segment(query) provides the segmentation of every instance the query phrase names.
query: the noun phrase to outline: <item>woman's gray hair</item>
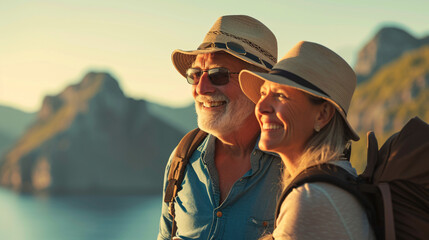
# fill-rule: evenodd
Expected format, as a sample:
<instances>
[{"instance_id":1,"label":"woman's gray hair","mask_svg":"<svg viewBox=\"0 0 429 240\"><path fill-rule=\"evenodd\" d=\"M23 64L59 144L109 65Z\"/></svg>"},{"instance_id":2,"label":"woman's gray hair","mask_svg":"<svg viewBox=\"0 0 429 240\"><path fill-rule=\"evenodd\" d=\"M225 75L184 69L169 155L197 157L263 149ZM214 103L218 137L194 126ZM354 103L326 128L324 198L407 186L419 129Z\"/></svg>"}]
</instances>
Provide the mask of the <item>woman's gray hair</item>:
<instances>
[{"instance_id":1,"label":"woman's gray hair","mask_svg":"<svg viewBox=\"0 0 429 240\"><path fill-rule=\"evenodd\" d=\"M349 137L346 131L346 126L344 121L339 113L336 110L334 115L328 124L318 132L314 131L313 136L309 140L300 158L298 167L294 173L298 174L305 169L311 166L317 165L328 162L334 160L339 160L344 158L344 154L343 154L349 139ZM285 175L283 179L283 185L288 184L290 176L286 168Z\"/></svg>"}]
</instances>

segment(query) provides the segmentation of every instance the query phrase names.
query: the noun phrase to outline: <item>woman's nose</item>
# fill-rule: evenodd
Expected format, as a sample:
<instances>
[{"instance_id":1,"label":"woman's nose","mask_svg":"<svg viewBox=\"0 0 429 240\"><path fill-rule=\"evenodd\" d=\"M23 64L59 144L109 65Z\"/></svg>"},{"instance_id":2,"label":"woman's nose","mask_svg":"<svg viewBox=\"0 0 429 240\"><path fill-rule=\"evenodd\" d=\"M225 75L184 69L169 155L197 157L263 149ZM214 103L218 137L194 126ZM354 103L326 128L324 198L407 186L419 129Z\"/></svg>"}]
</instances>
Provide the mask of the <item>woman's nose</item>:
<instances>
[{"instance_id":1,"label":"woman's nose","mask_svg":"<svg viewBox=\"0 0 429 240\"><path fill-rule=\"evenodd\" d=\"M256 103L255 112L257 114L265 114L270 113L274 110L273 109L268 96L261 96L257 104Z\"/></svg>"}]
</instances>

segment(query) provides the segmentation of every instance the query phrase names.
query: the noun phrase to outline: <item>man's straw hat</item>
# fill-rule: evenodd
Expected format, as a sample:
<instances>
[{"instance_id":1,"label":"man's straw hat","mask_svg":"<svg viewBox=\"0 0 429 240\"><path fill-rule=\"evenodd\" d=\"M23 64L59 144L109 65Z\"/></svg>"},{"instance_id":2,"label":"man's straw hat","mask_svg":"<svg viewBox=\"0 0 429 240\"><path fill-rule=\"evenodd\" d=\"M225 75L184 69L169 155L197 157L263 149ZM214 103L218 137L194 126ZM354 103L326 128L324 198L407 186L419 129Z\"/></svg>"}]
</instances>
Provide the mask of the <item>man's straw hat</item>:
<instances>
[{"instance_id":1,"label":"man's straw hat","mask_svg":"<svg viewBox=\"0 0 429 240\"><path fill-rule=\"evenodd\" d=\"M359 137L347 120L347 114L352 96L356 86L356 76L354 72L347 62L334 52L327 48L317 43L301 41L292 48L273 68L269 73L263 73L253 72L246 70L241 71L239 78L240 84L243 91L253 102L257 103L260 98L260 88L264 81L269 81L289 86L305 92L314 96L325 99L333 104L346 122L350 135L353 140L359 140Z\"/></svg>"},{"instance_id":2,"label":"man's straw hat","mask_svg":"<svg viewBox=\"0 0 429 240\"><path fill-rule=\"evenodd\" d=\"M263 70L269 71L273 65L277 62L277 40L273 33L263 24L259 21L251 17L243 15L231 15L229 16L223 16L218 19L206 35L202 43L197 50L186 51L180 50L175 50L172 54L172 62L181 75L185 76L186 70L190 68L195 59L198 54L222 51L260 68Z\"/></svg>"}]
</instances>

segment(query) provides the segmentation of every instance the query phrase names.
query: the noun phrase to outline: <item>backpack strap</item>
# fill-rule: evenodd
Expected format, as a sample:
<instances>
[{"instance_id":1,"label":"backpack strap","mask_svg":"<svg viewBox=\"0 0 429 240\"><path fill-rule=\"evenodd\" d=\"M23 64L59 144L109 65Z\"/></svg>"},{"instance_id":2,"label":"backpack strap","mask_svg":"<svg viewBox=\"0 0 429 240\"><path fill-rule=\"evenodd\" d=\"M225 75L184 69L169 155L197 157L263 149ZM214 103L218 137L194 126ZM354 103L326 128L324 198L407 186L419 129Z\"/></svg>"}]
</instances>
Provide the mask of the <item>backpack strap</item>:
<instances>
[{"instance_id":1,"label":"backpack strap","mask_svg":"<svg viewBox=\"0 0 429 240\"><path fill-rule=\"evenodd\" d=\"M381 157L379 153L378 144L376 137L373 131L371 131L367 133L367 165L363 173L359 177L359 182L369 184L361 184L360 191L372 197L373 202L378 205L372 211L374 212L375 224L373 224L373 228L379 239L384 239L395 240L395 228L391 192L389 183L385 182L374 184L374 173L381 160ZM373 190L375 186L376 190Z\"/></svg>"},{"instance_id":2,"label":"backpack strap","mask_svg":"<svg viewBox=\"0 0 429 240\"><path fill-rule=\"evenodd\" d=\"M169 214L173 217L172 225L171 236L172 238L176 235L177 227L175 220L174 202L178 192L181 190L181 184L183 180L185 174L185 170L191 156L196 149L207 136L207 133L203 131L198 128L196 128L185 135L179 143L173 155L169 171L168 177L168 181L167 186L165 191L164 202L169 203Z\"/></svg>"},{"instance_id":3,"label":"backpack strap","mask_svg":"<svg viewBox=\"0 0 429 240\"><path fill-rule=\"evenodd\" d=\"M378 184L382 198L384 210L384 233L385 239L394 240L396 239L395 231L395 227L393 211L392 200L390 188L389 184L385 182Z\"/></svg>"},{"instance_id":4,"label":"backpack strap","mask_svg":"<svg viewBox=\"0 0 429 240\"><path fill-rule=\"evenodd\" d=\"M371 183L373 182L372 176L373 176L379 157L378 150L378 143L375 135L373 131L369 131L371 132L367 132L367 165L364 171L359 177L365 181Z\"/></svg>"},{"instance_id":5,"label":"backpack strap","mask_svg":"<svg viewBox=\"0 0 429 240\"><path fill-rule=\"evenodd\" d=\"M344 169L338 166L333 164L326 163L319 165L313 166L308 168L296 176L288 186L283 191L279 200L277 204L275 216L275 228L277 224L277 219L280 213L280 209L283 202L287 196L293 189L298 187L306 183L320 182L324 182L332 184L339 187L355 196L358 200L363 206L367 213L369 219L371 224L373 221L373 208L368 200L361 194L357 185L357 178L348 172Z\"/></svg>"}]
</instances>

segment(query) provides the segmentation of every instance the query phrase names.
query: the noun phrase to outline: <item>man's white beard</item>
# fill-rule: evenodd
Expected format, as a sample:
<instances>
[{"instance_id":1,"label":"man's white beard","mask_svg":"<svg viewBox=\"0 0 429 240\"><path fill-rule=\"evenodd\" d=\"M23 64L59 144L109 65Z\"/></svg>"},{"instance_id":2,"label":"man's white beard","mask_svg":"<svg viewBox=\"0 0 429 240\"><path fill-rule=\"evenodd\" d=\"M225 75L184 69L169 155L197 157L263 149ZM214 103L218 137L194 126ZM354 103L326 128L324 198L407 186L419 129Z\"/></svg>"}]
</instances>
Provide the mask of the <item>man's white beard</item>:
<instances>
[{"instance_id":1,"label":"man's white beard","mask_svg":"<svg viewBox=\"0 0 429 240\"><path fill-rule=\"evenodd\" d=\"M229 133L238 129L249 116L249 115L254 113L255 104L251 101L243 94L240 95L239 98L232 102L224 95L219 93L211 96L197 96L195 104L198 117L198 125L200 129L204 131L212 134L216 136ZM211 113L206 111L201 111L199 104L205 101L226 101L226 108L222 111L215 112Z\"/></svg>"}]
</instances>

